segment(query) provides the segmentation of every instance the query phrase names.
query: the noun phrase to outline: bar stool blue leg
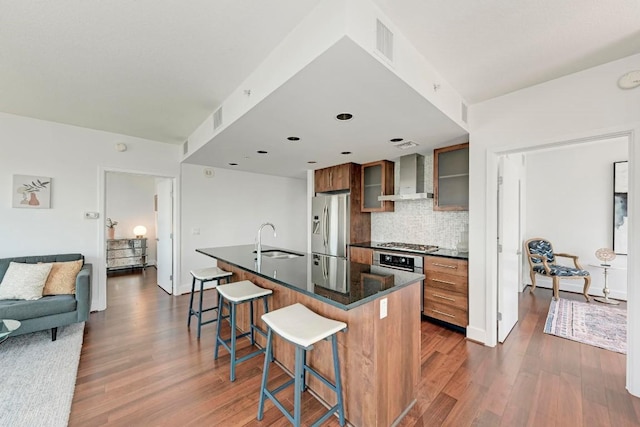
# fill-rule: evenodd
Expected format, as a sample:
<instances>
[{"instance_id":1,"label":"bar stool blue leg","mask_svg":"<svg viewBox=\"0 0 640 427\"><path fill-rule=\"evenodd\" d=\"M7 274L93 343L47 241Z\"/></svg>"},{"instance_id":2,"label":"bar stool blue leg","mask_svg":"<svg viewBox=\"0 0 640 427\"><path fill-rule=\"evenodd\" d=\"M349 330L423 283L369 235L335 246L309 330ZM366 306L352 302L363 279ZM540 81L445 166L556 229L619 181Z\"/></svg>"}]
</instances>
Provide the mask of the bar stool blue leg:
<instances>
[{"instance_id":1,"label":"bar stool blue leg","mask_svg":"<svg viewBox=\"0 0 640 427\"><path fill-rule=\"evenodd\" d=\"M257 299L262 299L265 313L268 313L268 306L267 297L273 293L272 290L260 288L248 281L241 281L218 286L219 303L218 318L218 326L214 351L214 359L218 358L220 344L229 351L231 357L230 376L230 381L235 381L236 371L236 365L242 362L265 352L265 349L259 349L243 356L238 358L236 348L238 338L249 336L253 346L255 343L255 331L266 337L267 333L254 324L254 311L253 302ZM250 322L249 331L239 334L236 332L237 312L237 306L244 303L249 303L250 317ZM228 339L223 339L220 334L221 330L220 326L225 306L229 311L229 316L231 327L231 337Z\"/></svg>"},{"instance_id":2,"label":"bar stool blue leg","mask_svg":"<svg viewBox=\"0 0 640 427\"><path fill-rule=\"evenodd\" d=\"M192 277L193 275L187 325L190 329L191 317L196 316L198 321L197 334L197 338L199 339L201 335L201 326L218 321L217 317L207 321L202 321L203 313L218 309L218 305L210 308L203 308L204 284L209 282L216 281L216 286L220 284L222 279L226 279L227 284L233 273L222 270L217 267L212 267L191 271ZM196 284L196 280L200 281L199 298L199 305L197 310L193 309L194 296Z\"/></svg>"},{"instance_id":3,"label":"bar stool blue leg","mask_svg":"<svg viewBox=\"0 0 640 427\"><path fill-rule=\"evenodd\" d=\"M319 426L335 413L337 413L340 425L345 426L344 406L337 341L337 332L346 331L347 324L320 316L308 309L302 304L297 303L263 315L262 319L267 325L267 340L257 419L262 421L264 414L264 406L265 398L269 398L274 404L294 426L299 427L301 423L302 394L306 387L306 373L312 374L336 394L337 403L314 422L312 426ZM267 387L270 363L272 359L272 344L274 331L284 339L294 345L295 351L294 373L293 378L270 391ZM313 345L320 340L331 340L335 384L331 382L306 363L307 359L306 352L313 349ZM275 394L292 385L294 386L294 404L293 413L289 412L277 398ZM320 325L321 332L311 335L291 325L310 324Z\"/></svg>"}]
</instances>

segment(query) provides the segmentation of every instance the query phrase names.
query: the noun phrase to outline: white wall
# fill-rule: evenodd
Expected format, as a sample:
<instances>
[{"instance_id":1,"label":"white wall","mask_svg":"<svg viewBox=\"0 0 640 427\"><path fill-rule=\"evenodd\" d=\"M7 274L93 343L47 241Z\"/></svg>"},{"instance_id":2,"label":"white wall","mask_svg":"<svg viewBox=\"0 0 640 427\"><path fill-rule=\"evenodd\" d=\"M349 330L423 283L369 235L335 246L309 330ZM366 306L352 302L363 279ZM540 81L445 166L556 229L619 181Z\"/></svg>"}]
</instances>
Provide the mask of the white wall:
<instances>
[{"instance_id":1,"label":"white wall","mask_svg":"<svg viewBox=\"0 0 640 427\"><path fill-rule=\"evenodd\" d=\"M213 177L204 177L203 166L182 164L182 182L181 186L182 208L182 223L181 227L182 239L182 266L178 292L183 293L190 291L191 279L190 270L216 264L214 260L195 251L199 248L253 244L259 227L263 222L270 222L275 225L278 236L274 238L269 227L263 231L262 244L306 252L307 242L307 219L306 180L293 179L215 168Z\"/></svg>"},{"instance_id":2,"label":"white wall","mask_svg":"<svg viewBox=\"0 0 640 427\"><path fill-rule=\"evenodd\" d=\"M640 274L640 252L640 228L635 226L633 220L634 212L640 212L640 197L634 197L640 187L640 174L636 173L636 164L640 164L640 151L635 147L640 129L640 89L624 90L617 89L616 82L621 75L631 70L640 68L640 54L626 58L471 106L470 111L470 243L469 274L470 325L467 331L469 337L491 345L496 344L496 267L496 187L497 165L495 153L529 149L559 142L581 140L620 132L629 134L630 198L629 211L631 218L629 237L628 277L630 283L635 283L634 277ZM636 395L640 395L640 290L631 285L628 289L629 345L627 360L627 388Z\"/></svg>"},{"instance_id":3,"label":"white wall","mask_svg":"<svg viewBox=\"0 0 640 427\"><path fill-rule=\"evenodd\" d=\"M0 203L0 257L78 252L83 254L87 262L93 264L93 296L92 309L103 309L106 302L104 272L104 216L96 220L84 220L83 213L89 211L99 212L104 202L101 198L104 170L111 169L141 172L174 177L178 175L179 147L122 135L0 113L0 139L2 148L0 158L0 193L5 201ZM52 177L51 209L27 209L11 208L12 174L23 174ZM126 152L116 152L113 145L117 142L124 142L129 146Z\"/></svg>"},{"instance_id":4,"label":"white wall","mask_svg":"<svg viewBox=\"0 0 640 427\"><path fill-rule=\"evenodd\" d=\"M588 143L555 149L531 152L527 156L526 216L527 220L525 238L544 237L551 241L555 251L579 255L582 266L591 272L592 280L589 294L601 296L604 285L603 270L589 265L601 263L595 256L595 250L604 247L612 248L613 220L613 162L627 160L628 154L627 138L617 138L600 142ZM609 270L608 285L611 291L610 297L627 300L626 256L618 255L611 265L622 268ZM561 290L582 293L583 280L561 280ZM551 280L538 275L536 280L537 286L552 288ZM530 284L528 263L525 272L525 283ZM565 265L573 265L571 259L558 259Z\"/></svg>"},{"instance_id":5,"label":"white wall","mask_svg":"<svg viewBox=\"0 0 640 427\"><path fill-rule=\"evenodd\" d=\"M106 208L105 219L110 218L119 223L115 228L115 238L130 238L135 237L133 230L135 226L142 225L146 227L147 249L147 264L156 266L157 252L154 203L155 187L155 177L147 175L142 175L123 173L111 172L107 174Z\"/></svg>"}]
</instances>

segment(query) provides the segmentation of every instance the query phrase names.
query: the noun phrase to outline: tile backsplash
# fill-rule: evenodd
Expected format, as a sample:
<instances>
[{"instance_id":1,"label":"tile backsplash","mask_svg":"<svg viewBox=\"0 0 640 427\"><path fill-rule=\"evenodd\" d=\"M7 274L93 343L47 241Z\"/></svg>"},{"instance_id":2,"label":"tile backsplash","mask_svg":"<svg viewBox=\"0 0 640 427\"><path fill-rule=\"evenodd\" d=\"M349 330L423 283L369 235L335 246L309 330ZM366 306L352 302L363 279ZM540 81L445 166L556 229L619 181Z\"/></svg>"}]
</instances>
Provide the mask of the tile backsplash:
<instances>
[{"instance_id":1,"label":"tile backsplash","mask_svg":"<svg viewBox=\"0 0 640 427\"><path fill-rule=\"evenodd\" d=\"M372 213L371 220L371 241L394 241L406 243L431 244L446 248L455 249L461 238L461 233L468 231L466 227L468 223L468 211L458 211L454 212L442 211L433 211L433 199L424 199L420 200L404 201L395 203L395 212L377 213Z\"/></svg>"},{"instance_id":2,"label":"tile backsplash","mask_svg":"<svg viewBox=\"0 0 640 427\"><path fill-rule=\"evenodd\" d=\"M433 211L434 199L395 201L395 212L371 213L371 241L394 241L406 243L429 244L435 245L445 248L455 249L463 232L468 233L468 211ZM425 154L425 188L427 192L433 192L433 154ZM396 173L395 182L398 183L398 163L396 163Z\"/></svg>"}]
</instances>

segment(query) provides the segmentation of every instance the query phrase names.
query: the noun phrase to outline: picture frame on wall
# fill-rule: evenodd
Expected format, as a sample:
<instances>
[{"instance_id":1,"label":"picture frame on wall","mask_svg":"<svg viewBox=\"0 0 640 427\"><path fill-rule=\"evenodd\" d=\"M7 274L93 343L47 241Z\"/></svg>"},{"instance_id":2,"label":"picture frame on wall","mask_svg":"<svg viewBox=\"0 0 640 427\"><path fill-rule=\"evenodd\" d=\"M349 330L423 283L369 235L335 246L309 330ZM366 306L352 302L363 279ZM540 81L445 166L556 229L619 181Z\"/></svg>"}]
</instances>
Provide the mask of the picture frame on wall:
<instances>
[{"instance_id":1,"label":"picture frame on wall","mask_svg":"<svg viewBox=\"0 0 640 427\"><path fill-rule=\"evenodd\" d=\"M619 162L614 162L614 187L613 210L613 249L616 254L623 255L627 255L628 251L628 216L627 212L628 180L628 161L621 161Z\"/></svg>"},{"instance_id":2,"label":"picture frame on wall","mask_svg":"<svg viewBox=\"0 0 640 427\"><path fill-rule=\"evenodd\" d=\"M12 208L44 209L49 209L51 206L51 183L52 179L48 177L25 175L13 175L12 198Z\"/></svg>"}]
</instances>

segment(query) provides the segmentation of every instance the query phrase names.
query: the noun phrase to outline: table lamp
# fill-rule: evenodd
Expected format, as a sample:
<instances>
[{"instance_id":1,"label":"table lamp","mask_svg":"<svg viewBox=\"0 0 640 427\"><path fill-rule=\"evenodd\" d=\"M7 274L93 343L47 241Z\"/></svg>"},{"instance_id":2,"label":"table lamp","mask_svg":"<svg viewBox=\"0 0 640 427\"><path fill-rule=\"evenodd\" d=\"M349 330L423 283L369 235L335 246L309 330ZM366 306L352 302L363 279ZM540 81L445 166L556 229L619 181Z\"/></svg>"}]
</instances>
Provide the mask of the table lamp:
<instances>
[{"instance_id":1,"label":"table lamp","mask_svg":"<svg viewBox=\"0 0 640 427\"><path fill-rule=\"evenodd\" d=\"M147 231L146 227L141 225L137 225L139 226L134 227L133 232L135 234L136 238L143 238Z\"/></svg>"}]
</instances>

